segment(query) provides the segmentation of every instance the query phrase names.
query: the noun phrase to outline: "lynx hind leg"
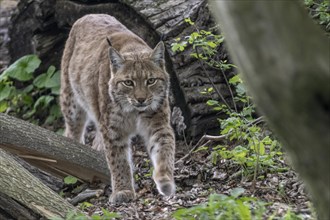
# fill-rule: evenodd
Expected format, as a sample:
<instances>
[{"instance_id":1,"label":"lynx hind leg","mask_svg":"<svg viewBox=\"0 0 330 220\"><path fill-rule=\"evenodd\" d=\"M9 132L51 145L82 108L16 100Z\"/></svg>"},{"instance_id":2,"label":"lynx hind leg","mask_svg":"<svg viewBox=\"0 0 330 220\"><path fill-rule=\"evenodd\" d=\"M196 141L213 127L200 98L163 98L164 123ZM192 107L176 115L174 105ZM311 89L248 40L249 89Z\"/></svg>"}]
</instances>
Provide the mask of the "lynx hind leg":
<instances>
[{"instance_id":1,"label":"lynx hind leg","mask_svg":"<svg viewBox=\"0 0 330 220\"><path fill-rule=\"evenodd\" d=\"M83 108L78 104L76 100L74 100L74 96L72 92L66 94L64 93L61 94L61 108L65 121L65 129L64 136L71 138L78 141L83 144L85 143L84 136L85 127L87 123L87 115Z\"/></svg>"},{"instance_id":2,"label":"lynx hind leg","mask_svg":"<svg viewBox=\"0 0 330 220\"><path fill-rule=\"evenodd\" d=\"M173 132L171 128L166 126L162 128L154 129L154 133L148 146L148 150L153 163L154 169L153 174L153 178L156 184L158 190L161 195L169 196L175 193L174 173L174 161L175 145L175 141Z\"/></svg>"}]
</instances>

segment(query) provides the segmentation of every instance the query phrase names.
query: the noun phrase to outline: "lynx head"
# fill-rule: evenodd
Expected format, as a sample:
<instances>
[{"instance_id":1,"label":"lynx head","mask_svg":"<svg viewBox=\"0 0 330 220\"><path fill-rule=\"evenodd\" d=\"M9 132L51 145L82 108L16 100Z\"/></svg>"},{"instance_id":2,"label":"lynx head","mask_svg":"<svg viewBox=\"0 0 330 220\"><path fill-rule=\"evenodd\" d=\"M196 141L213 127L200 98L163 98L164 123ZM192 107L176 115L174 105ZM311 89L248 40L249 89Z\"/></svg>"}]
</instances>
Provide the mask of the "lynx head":
<instances>
[{"instance_id":1,"label":"lynx head","mask_svg":"<svg viewBox=\"0 0 330 220\"><path fill-rule=\"evenodd\" d=\"M111 71L111 78L109 84L109 93L113 101L119 103L122 107L124 111L131 111L135 110L142 111L146 111L150 110L155 111L160 107L168 95L169 77L165 69L164 50L164 46L163 42L160 42L151 53L145 53L123 56L111 46L109 50L109 54Z\"/></svg>"}]
</instances>

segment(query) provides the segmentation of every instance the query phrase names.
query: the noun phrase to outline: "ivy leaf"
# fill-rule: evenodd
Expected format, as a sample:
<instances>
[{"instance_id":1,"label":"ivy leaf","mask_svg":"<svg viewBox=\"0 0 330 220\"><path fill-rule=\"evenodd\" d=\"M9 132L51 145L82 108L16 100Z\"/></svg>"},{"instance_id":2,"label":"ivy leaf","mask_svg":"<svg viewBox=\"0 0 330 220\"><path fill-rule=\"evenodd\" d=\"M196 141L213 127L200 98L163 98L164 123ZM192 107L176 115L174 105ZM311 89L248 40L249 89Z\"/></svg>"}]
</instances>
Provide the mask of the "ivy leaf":
<instances>
[{"instance_id":1,"label":"ivy leaf","mask_svg":"<svg viewBox=\"0 0 330 220\"><path fill-rule=\"evenodd\" d=\"M7 75L11 77L20 81L27 81L33 78L33 73L39 66L41 62L41 60L35 55L26 55L21 58L11 65L4 71L3 75Z\"/></svg>"}]
</instances>

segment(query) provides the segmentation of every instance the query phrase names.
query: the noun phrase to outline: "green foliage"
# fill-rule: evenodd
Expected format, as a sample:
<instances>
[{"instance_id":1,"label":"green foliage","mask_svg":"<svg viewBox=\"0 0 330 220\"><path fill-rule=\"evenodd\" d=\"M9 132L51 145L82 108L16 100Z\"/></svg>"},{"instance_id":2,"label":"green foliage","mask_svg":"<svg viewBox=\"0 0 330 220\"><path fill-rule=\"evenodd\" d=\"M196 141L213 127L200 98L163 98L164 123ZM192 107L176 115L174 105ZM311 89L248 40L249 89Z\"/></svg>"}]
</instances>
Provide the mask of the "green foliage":
<instances>
[{"instance_id":1,"label":"green foliage","mask_svg":"<svg viewBox=\"0 0 330 220\"><path fill-rule=\"evenodd\" d=\"M76 177L70 176L68 176L64 178L64 183L68 185L76 184L78 180Z\"/></svg>"},{"instance_id":2,"label":"green foliage","mask_svg":"<svg viewBox=\"0 0 330 220\"><path fill-rule=\"evenodd\" d=\"M71 211L67 213L65 218L57 217L50 218L50 220L107 220L123 218L119 214L107 211L106 209L102 208L102 212L99 216L99 214L95 214L91 216L87 216L83 213L74 211Z\"/></svg>"},{"instance_id":3,"label":"green foliage","mask_svg":"<svg viewBox=\"0 0 330 220\"><path fill-rule=\"evenodd\" d=\"M41 62L39 58L35 55L26 55L18 60L7 68L0 76L0 112L10 114L28 121L41 125L50 125L61 117L61 112L56 100L59 94L60 84L60 71L56 71L55 66L50 66L46 72L35 77L35 73Z\"/></svg>"},{"instance_id":4,"label":"green foliage","mask_svg":"<svg viewBox=\"0 0 330 220\"><path fill-rule=\"evenodd\" d=\"M320 25L324 26L326 31L329 32L330 30L330 4L329 0L304 0L305 7L306 6L309 10L309 12L313 19L317 21Z\"/></svg>"},{"instance_id":5,"label":"green foliage","mask_svg":"<svg viewBox=\"0 0 330 220\"><path fill-rule=\"evenodd\" d=\"M227 79L227 71L233 71L236 67L225 60L220 60L216 58L217 51L225 39L220 35L214 34L209 31L199 30L195 27L196 31L182 39L176 39L172 46L173 52L186 50L188 44L192 47L194 52L190 54L199 61L202 66L207 65L212 68L218 69L227 83L227 87L231 94L231 105L224 99L214 86L206 89L200 93L212 95L218 93L220 100L208 100L206 103L209 107L228 116L223 119L219 119L221 130L220 134L226 136L225 144L213 147L211 151L211 162L215 165L222 159L227 159L241 167L242 173L247 175L254 174L254 179L258 177L258 172L263 171L278 171L282 169L277 167L274 160L282 155L278 141L274 140L271 135L267 134L263 128L257 124L261 122L262 118L255 119L256 111L250 96L248 95L239 73ZM186 22L193 26L194 24L190 19L186 19ZM204 151L210 148L203 147Z\"/></svg>"},{"instance_id":6,"label":"green foliage","mask_svg":"<svg viewBox=\"0 0 330 220\"><path fill-rule=\"evenodd\" d=\"M187 209L180 209L175 212L172 216L177 220L196 220L194 219L203 220L214 220L241 219L243 220L262 219L262 215L265 210L265 203L259 201L255 198L249 197L239 197L246 191L242 188L236 188L231 191L229 196L221 194L211 194L207 203L202 205L197 206Z\"/></svg>"}]
</instances>

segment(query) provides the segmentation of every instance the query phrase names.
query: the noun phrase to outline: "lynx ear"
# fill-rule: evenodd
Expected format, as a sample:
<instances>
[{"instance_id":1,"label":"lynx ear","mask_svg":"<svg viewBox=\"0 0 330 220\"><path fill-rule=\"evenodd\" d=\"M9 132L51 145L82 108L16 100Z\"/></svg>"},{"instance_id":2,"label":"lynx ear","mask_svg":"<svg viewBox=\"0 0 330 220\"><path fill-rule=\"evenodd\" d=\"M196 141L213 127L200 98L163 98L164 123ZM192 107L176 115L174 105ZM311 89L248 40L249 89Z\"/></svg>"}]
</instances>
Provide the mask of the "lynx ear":
<instances>
[{"instance_id":1,"label":"lynx ear","mask_svg":"<svg viewBox=\"0 0 330 220\"><path fill-rule=\"evenodd\" d=\"M120 69L123 65L125 60L124 59L119 53L119 52L112 47L109 47L109 57L111 64L111 66L113 73L117 72L119 68Z\"/></svg>"},{"instance_id":2,"label":"lynx ear","mask_svg":"<svg viewBox=\"0 0 330 220\"><path fill-rule=\"evenodd\" d=\"M152 60L158 65L162 68L164 68L165 64L165 49L164 44L161 40L156 46L153 51L151 57Z\"/></svg>"}]
</instances>

